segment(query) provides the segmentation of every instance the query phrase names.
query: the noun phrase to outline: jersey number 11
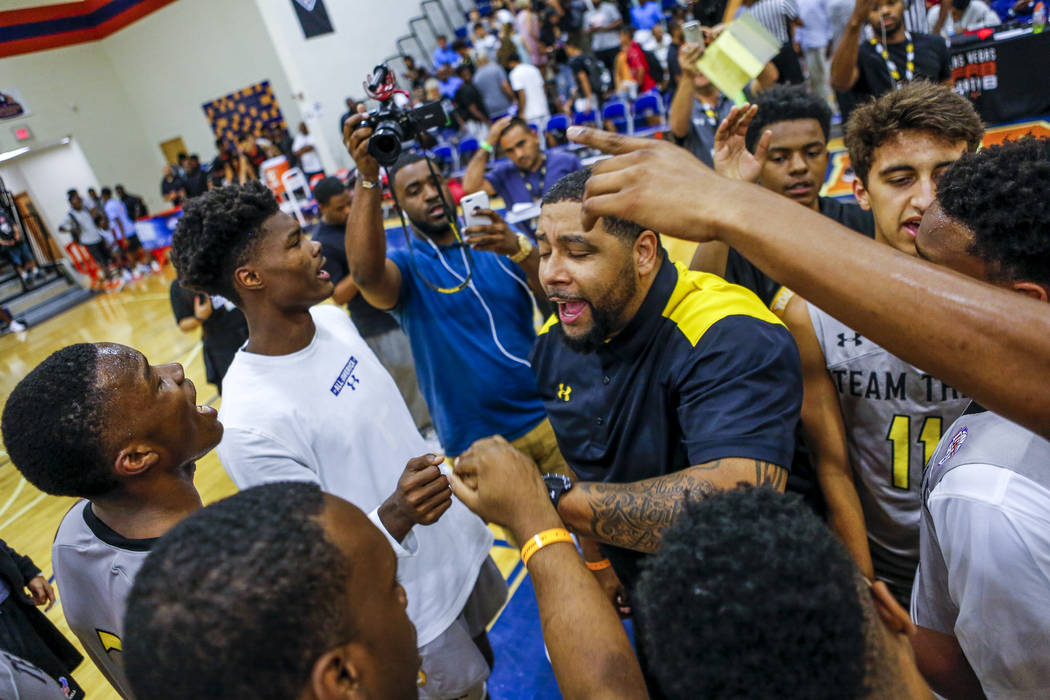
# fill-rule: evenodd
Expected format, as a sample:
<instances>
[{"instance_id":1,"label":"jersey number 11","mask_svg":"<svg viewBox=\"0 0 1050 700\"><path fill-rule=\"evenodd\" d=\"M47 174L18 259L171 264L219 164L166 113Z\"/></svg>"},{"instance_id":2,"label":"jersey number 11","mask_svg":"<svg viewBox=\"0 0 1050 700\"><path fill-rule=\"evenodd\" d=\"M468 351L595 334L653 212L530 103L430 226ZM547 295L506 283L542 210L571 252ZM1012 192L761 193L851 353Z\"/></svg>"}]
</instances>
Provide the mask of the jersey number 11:
<instances>
[{"instance_id":1,"label":"jersey number 11","mask_svg":"<svg viewBox=\"0 0 1050 700\"><path fill-rule=\"evenodd\" d=\"M892 455L892 483L895 488L906 490L910 489L911 420L910 416L897 414L892 418L887 435L887 440L891 443ZM924 419L917 441L923 444L923 467L927 464L933 455L942 433L942 418L938 416L928 416Z\"/></svg>"}]
</instances>

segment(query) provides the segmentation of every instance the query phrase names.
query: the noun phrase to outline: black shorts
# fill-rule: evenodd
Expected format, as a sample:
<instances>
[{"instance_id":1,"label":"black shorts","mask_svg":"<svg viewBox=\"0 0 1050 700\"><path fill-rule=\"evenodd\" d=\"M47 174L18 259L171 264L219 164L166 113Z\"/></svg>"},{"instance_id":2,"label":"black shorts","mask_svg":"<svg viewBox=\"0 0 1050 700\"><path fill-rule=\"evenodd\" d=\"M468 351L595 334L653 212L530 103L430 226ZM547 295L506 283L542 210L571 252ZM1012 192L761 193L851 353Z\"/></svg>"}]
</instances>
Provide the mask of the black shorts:
<instances>
[{"instance_id":1,"label":"black shorts","mask_svg":"<svg viewBox=\"0 0 1050 700\"><path fill-rule=\"evenodd\" d=\"M96 243L84 244L98 264L103 267L107 267L114 262L113 257L105 241L100 241Z\"/></svg>"},{"instance_id":2,"label":"black shorts","mask_svg":"<svg viewBox=\"0 0 1050 700\"><path fill-rule=\"evenodd\" d=\"M120 241L121 248L129 252L136 252L142 249L142 244L137 234L130 234Z\"/></svg>"}]
</instances>

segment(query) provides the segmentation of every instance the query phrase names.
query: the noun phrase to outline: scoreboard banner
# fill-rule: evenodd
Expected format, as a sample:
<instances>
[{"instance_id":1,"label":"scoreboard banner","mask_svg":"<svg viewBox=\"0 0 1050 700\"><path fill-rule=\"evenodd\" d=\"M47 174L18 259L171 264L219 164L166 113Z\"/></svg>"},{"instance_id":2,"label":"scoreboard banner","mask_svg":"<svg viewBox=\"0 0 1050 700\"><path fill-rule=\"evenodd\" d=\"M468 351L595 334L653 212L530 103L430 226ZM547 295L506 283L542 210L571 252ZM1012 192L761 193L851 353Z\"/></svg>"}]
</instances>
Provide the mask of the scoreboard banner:
<instances>
[{"instance_id":1,"label":"scoreboard banner","mask_svg":"<svg viewBox=\"0 0 1050 700\"><path fill-rule=\"evenodd\" d=\"M994 33L985 39L976 41L966 35L954 41L951 50L952 79L957 93L971 99L985 123L993 124L1050 115L1050 81L1046 77L1050 67L1050 32L1032 33L1030 29L1024 28Z\"/></svg>"}]
</instances>

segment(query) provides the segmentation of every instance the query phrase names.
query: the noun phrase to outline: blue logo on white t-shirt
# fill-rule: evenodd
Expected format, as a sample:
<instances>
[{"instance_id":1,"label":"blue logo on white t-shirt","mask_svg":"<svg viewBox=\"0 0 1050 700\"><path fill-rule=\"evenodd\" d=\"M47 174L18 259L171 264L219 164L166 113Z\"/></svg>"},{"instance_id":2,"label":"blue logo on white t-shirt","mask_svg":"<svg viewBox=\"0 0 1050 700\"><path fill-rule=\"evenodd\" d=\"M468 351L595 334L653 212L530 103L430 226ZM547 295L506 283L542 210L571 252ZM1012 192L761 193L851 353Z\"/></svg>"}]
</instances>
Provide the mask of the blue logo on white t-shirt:
<instances>
[{"instance_id":1,"label":"blue logo on white t-shirt","mask_svg":"<svg viewBox=\"0 0 1050 700\"><path fill-rule=\"evenodd\" d=\"M330 389L332 394L338 396L346 385L350 386L351 390L355 390L360 380L353 375L353 373L359 361L353 356L351 356Z\"/></svg>"}]
</instances>

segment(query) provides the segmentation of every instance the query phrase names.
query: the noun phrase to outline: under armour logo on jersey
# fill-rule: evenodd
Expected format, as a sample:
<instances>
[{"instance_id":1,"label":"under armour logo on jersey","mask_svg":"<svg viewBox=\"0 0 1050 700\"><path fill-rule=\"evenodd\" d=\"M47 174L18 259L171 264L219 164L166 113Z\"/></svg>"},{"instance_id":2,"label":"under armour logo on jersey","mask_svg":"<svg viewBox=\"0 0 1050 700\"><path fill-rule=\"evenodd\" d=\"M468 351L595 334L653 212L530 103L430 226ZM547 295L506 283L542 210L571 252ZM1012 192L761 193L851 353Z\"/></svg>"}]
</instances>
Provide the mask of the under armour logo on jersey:
<instances>
[{"instance_id":1,"label":"under armour logo on jersey","mask_svg":"<svg viewBox=\"0 0 1050 700\"><path fill-rule=\"evenodd\" d=\"M567 402L571 399L572 387L561 383L560 382L558 391L556 395L561 401Z\"/></svg>"},{"instance_id":2,"label":"under armour logo on jersey","mask_svg":"<svg viewBox=\"0 0 1050 700\"><path fill-rule=\"evenodd\" d=\"M358 363L357 359L351 356L330 389L332 394L338 396L345 386L349 386L352 390L356 390L359 380L353 373Z\"/></svg>"},{"instance_id":3,"label":"under armour logo on jersey","mask_svg":"<svg viewBox=\"0 0 1050 700\"><path fill-rule=\"evenodd\" d=\"M854 333L854 337L848 339L845 333L839 333L837 337L838 337L838 347L845 347L846 342L849 341L853 343L855 347L862 344L862 336L858 333Z\"/></svg>"}]
</instances>

